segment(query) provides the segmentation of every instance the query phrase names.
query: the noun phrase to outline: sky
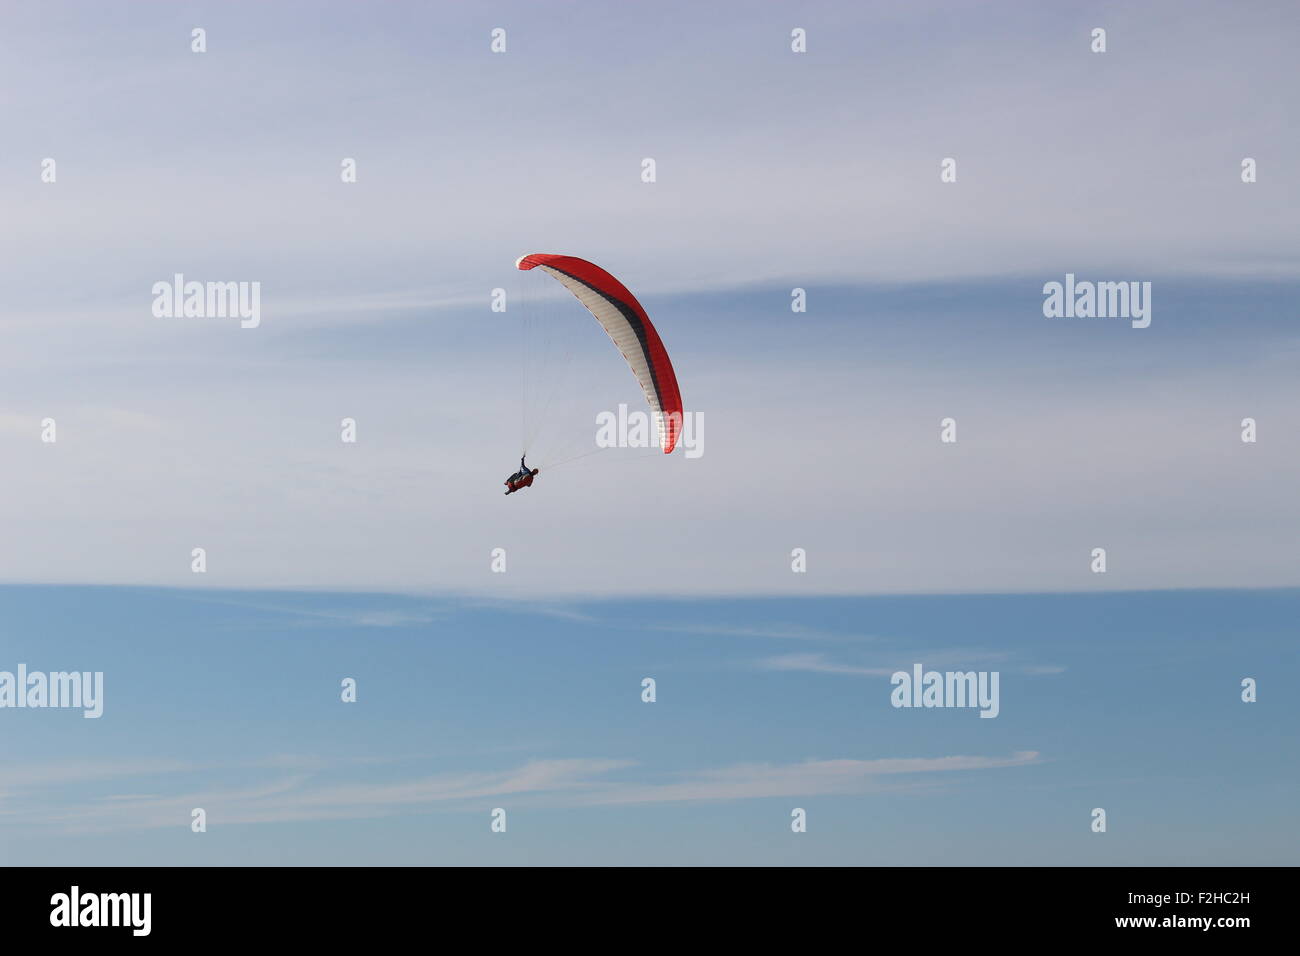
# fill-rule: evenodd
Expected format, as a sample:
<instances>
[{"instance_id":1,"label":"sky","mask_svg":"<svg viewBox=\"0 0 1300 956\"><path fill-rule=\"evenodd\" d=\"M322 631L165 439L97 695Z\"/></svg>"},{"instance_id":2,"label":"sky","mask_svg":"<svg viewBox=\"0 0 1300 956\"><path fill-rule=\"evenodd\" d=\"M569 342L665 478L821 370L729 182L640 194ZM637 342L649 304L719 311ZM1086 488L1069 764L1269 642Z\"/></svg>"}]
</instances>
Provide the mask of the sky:
<instances>
[{"instance_id":1,"label":"sky","mask_svg":"<svg viewBox=\"0 0 1300 956\"><path fill-rule=\"evenodd\" d=\"M0 749L0 848L9 862L304 863L1295 863L1295 712L1277 690L1293 681L1300 506L1296 505L1300 261L1295 4L1165 3L146 3L5 4L0 17L0 600L0 669L104 672L105 715L0 709L20 729ZM594 450L597 414L645 407L637 384L581 305L513 267L529 251L583 255L613 272L641 299L672 355L698 448ZM889 674L916 665L1002 674L999 715L891 708ZM260 322L154 315L154 284L179 274L196 281L260 283ZM1150 323L1044 315L1044 285L1078 280L1150 283ZM533 489L505 498L500 484L525 449L544 470ZM1096 835L1087 814L1101 805L1127 822ZM502 805L512 814L508 835L490 833L486 814ZM1267 677L1256 703L1241 702L1242 679ZM194 806L210 808L210 833L189 832ZM811 809L808 833L790 834L793 806ZM344 677L359 681L357 703L338 701ZM642 678L660 682L655 703L640 701Z\"/></svg>"},{"instance_id":2,"label":"sky","mask_svg":"<svg viewBox=\"0 0 1300 956\"><path fill-rule=\"evenodd\" d=\"M88 720L75 710L6 710L0 850L10 864L99 865L1294 865L1297 770L1294 631L1300 596L1296 590L821 598L604 600L560 606L374 595L228 592L217 595L167 589L13 587L0 589L8 657L36 668L103 670L104 715ZM890 705L892 671L924 667L1000 672L1001 707L993 720L972 709L898 709ZM1259 702L1240 702L1242 676L1259 680ZM339 704L341 678L357 680L357 702ZM1092 833L1090 814L1098 806L1108 812L1107 832ZM196 806L207 812L207 833L188 829ZM796 807L808 813L805 834L789 829ZM496 808L506 810L506 832L489 829ZM656 681L656 702L641 701L646 677Z\"/></svg>"}]
</instances>

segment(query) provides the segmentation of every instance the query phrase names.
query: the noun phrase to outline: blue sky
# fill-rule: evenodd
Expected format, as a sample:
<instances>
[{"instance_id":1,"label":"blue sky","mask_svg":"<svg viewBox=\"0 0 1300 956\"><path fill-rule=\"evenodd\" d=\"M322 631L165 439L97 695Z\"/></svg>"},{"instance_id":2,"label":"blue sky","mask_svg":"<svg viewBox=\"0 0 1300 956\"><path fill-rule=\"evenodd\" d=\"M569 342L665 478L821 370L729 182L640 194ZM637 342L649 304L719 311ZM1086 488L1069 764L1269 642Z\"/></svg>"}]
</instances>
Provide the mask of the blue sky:
<instances>
[{"instance_id":1,"label":"blue sky","mask_svg":"<svg viewBox=\"0 0 1300 956\"><path fill-rule=\"evenodd\" d=\"M104 669L106 707L98 721L70 711L6 711L3 847L13 863L484 863L1293 864L1294 726L1294 625L1300 593L1289 591L596 602L539 607L442 599L248 592L223 594L111 588L4 588L6 654L35 667ZM909 668L914 660L939 668L998 669L1002 675L1002 713L991 721L970 710L895 710L887 676L829 668ZM192 805L208 810L210 832L191 835L184 824ZM1239 703L1238 676L1260 679L1260 703ZM345 674L359 681L358 703L338 704L338 680ZM790 809L809 810L808 834L789 833ZM1091 834L1088 812L1108 808L1109 833ZM508 833L489 834L488 813L506 807ZM640 702L640 681L657 679L657 702Z\"/></svg>"},{"instance_id":2,"label":"blue sky","mask_svg":"<svg viewBox=\"0 0 1300 956\"><path fill-rule=\"evenodd\" d=\"M0 669L104 671L105 716L0 709L0 852L13 863L1294 863L1296 614L1300 243L1292 93L1300 17L1292 3L1051 4L141 3L16 6L2 13L0 370ZM540 300L512 263L533 250L581 255L608 267L642 298L673 356L687 409L707 422L700 458L615 451L548 471L525 495L501 496L520 444L520 366L538 362L522 311L572 352L545 412L548 442L591 442L595 413L643 403L634 381L576 302ZM887 672L917 664L1001 673L1001 713L891 709ZM151 286L179 272L196 280L261 282L262 325L153 316ZM1042 287L1065 277L1152 282L1153 322L1045 319ZM510 809L507 837L487 832L491 807ZM1114 814L1105 837L1087 832L1093 806ZM191 807L209 809L209 834L188 832ZM789 833L791 807L810 810L808 834ZM1261 680L1259 703L1239 702L1242 677ZM358 704L337 701L344 676L361 682ZM808 54L790 53L791 28L808 30ZM659 702L639 702L644 676L659 680ZM512 295L505 317L488 309L496 287ZM492 28L507 29L508 52L487 51ZM192 28L207 29L208 53L189 52ZM1110 51L1089 53L1089 31L1101 26ZM957 183L938 181L943 158L957 158ZM943 418L957 420L958 443L938 441ZM1242 158L1258 161L1258 183L1241 183ZM358 183L339 182L344 157L357 160ZM338 440L345 417L359 423L355 445ZM1106 574L1089 570L1095 547L1108 550Z\"/></svg>"}]
</instances>

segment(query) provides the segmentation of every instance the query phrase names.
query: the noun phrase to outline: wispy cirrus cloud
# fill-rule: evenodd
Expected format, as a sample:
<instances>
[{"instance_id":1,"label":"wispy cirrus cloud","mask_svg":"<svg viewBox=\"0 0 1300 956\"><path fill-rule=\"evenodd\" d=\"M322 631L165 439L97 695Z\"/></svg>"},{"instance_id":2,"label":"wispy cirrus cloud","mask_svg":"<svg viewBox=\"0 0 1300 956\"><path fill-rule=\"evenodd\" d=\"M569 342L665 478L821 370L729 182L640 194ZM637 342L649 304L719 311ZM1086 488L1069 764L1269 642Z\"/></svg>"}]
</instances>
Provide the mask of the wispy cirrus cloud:
<instances>
[{"instance_id":1,"label":"wispy cirrus cloud","mask_svg":"<svg viewBox=\"0 0 1300 956\"><path fill-rule=\"evenodd\" d=\"M121 778L138 778L155 774L166 775L203 769L202 765L191 761L162 758L138 758L134 759L105 759L65 760L41 762L10 762L4 765L0 774L0 780L8 793Z\"/></svg>"},{"instance_id":2,"label":"wispy cirrus cloud","mask_svg":"<svg viewBox=\"0 0 1300 956\"><path fill-rule=\"evenodd\" d=\"M657 625L649 629L662 632L748 638L781 639L834 642L851 642L879 640L870 635L849 634L808 627L803 625L783 623L761 626L701 625L688 624L682 625Z\"/></svg>"},{"instance_id":3,"label":"wispy cirrus cloud","mask_svg":"<svg viewBox=\"0 0 1300 956\"><path fill-rule=\"evenodd\" d=\"M754 799L766 797L827 795L870 792L881 777L1009 768L1038 762L1039 752L1022 750L1007 757L953 756L934 758L907 758L811 760L795 764L750 764L699 772L675 783L623 786L584 798L584 803L613 804L710 800Z\"/></svg>"},{"instance_id":4,"label":"wispy cirrus cloud","mask_svg":"<svg viewBox=\"0 0 1300 956\"><path fill-rule=\"evenodd\" d=\"M298 619L295 623L302 625L387 628L413 626L432 623L443 613L431 607L415 610L399 608L362 608L318 609L306 607L232 598L194 598L211 603L284 615ZM273 626L284 626L278 620Z\"/></svg>"},{"instance_id":5,"label":"wispy cirrus cloud","mask_svg":"<svg viewBox=\"0 0 1300 956\"><path fill-rule=\"evenodd\" d=\"M488 609L528 615L537 615L577 623L610 626L611 622L605 621L599 617L563 603L518 599L508 600L477 598L468 598L463 600L464 606L476 609Z\"/></svg>"},{"instance_id":6,"label":"wispy cirrus cloud","mask_svg":"<svg viewBox=\"0 0 1300 956\"><path fill-rule=\"evenodd\" d=\"M751 799L779 796L805 796L871 792L885 787L881 779L1017 767L1038 762L1037 751L1020 751L1004 757L970 756L813 760L787 764L748 764L670 774L667 779L613 780L610 775L637 767L636 761L604 758L540 759L497 771L456 772L387 781L322 782L320 773L295 772L233 788L211 782L232 767L205 767L178 761L147 761L121 764L117 773L109 774L105 762L66 762L4 775L10 787L0 803L0 823L73 832L98 832L175 826L197 807L204 808L210 820L230 824L386 817L441 807L460 811L482 808L484 801L522 801L545 806L584 806ZM87 795L84 791L110 778L141 782L148 777L148 788ZM255 761L239 769L273 769L282 759ZM85 785L75 798L58 789L73 783ZM184 788L166 794L167 775Z\"/></svg>"},{"instance_id":7,"label":"wispy cirrus cloud","mask_svg":"<svg viewBox=\"0 0 1300 956\"><path fill-rule=\"evenodd\" d=\"M838 663L828 660L824 654L812 653L808 654L791 654L769 657L757 662L761 669L780 671L802 671L823 673L846 674L860 676L888 676L896 671L897 667L867 667Z\"/></svg>"},{"instance_id":8,"label":"wispy cirrus cloud","mask_svg":"<svg viewBox=\"0 0 1300 956\"><path fill-rule=\"evenodd\" d=\"M1017 665L1010 661L1013 656L1010 652L969 650L952 650L941 652L925 653L911 652L898 656L896 663L886 666L868 666L832 661L823 653L786 654L764 658L755 662L756 667L764 670L839 674L855 676L890 676L900 670L910 670L914 663L920 662L930 669L944 666L971 667L982 664L1008 662L1009 666L1000 668L1030 675L1047 675L1063 673L1067 668L1057 665Z\"/></svg>"}]
</instances>

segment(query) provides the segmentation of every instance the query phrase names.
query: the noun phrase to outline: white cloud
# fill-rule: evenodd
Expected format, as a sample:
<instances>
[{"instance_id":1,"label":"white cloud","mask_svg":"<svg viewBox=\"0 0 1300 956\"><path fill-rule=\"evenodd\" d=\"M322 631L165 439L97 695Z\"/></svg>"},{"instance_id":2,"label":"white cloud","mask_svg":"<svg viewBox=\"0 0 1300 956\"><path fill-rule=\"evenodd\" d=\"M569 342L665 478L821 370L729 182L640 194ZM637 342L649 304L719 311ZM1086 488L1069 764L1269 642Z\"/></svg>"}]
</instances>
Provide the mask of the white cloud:
<instances>
[{"instance_id":1,"label":"white cloud","mask_svg":"<svg viewBox=\"0 0 1300 956\"><path fill-rule=\"evenodd\" d=\"M877 785L878 778L899 775L915 775L1008 768L1028 765L1039 761L1037 751L1016 752L1009 757L955 756L936 758L891 758L871 760L814 760L788 765L755 764L732 767L689 775L688 779L676 783L626 786L591 796L587 802L598 804L613 804L740 799L789 796L796 797L868 792Z\"/></svg>"},{"instance_id":2,"label":"white cloud","mask_svg":"<svg viewBox=\"0 0 1300 956\"><path fill-rule=\"evenodd\" d=\"M896 653L897 663L887 666L867 666L837 662L820 653L789 654L772 656L755 662L757 667L764 670L820 673L875 677L888 677L901 670L909 672L915 662L922 663L927 670L944 667L970 668L991 663L999 664L999 670L1008 669L1029 675L1046 675L1063 673L1067 668L1054 665L1021 665L1013 663L1011 652L955 649L946 651Z\"/></svg>"},{"instance_id":3,"label":"white cloud","mask_svg":"<svg viewBox=\"0 0 1300 956\"><path fill-rule=\"evenodd\" d=\"M43 767L23 766L6 775L4 822L76 832L101 832L123 829L171 827L198 805L207 810L210 821L224 824L372 818L444 806L450 810L481 809L482 799L527 798L551 805L612 805L870 792L881 787L880 778L1009 768L1037 763L1038 753L1026 750L1006 757L971 756L822 760L783 765L753 764L677 774L672 782L613 782L608 775L634 767L634 761L601 758L541 759L502 771L454 772L412 779L353 783L321 783L324 767L233 788L211 782L214 775L235 767L202 767L173 761L125 762L112 774L104 773L105 764L71 762ZM122 792L69 802L49 788L77 783L93 785L108 778L154 777L153 793ZM159 794L158 778L183 773L188 791ZM279 760L244 765L275 770ZM210 781L197 787L195 775Z\"/></svg>"},{"instance_id":4,"label":"white cloud","mask_svg":"<svg viewBox=\"0 0 1300 956\"><path fill-rule=\"evenodd\" d=\"M801 671L862 676L889 676L899 668L893 667L865 667L831 662L822 654L788 654L766 658L758 662L758 666L763 669L782 671Z\"/></svg>"}]
</instances>

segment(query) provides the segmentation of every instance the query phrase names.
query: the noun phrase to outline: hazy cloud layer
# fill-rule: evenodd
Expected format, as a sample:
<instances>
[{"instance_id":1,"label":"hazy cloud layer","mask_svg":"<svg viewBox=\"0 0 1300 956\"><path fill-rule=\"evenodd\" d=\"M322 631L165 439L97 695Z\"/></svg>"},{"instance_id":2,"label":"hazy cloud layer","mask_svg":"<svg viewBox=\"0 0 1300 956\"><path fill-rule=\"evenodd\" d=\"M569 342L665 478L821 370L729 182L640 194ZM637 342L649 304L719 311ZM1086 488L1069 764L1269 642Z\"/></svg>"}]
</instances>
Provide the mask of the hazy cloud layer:
<instances>
[{"instance_id":1,"label":"hazy cloud layer","mask_svg":"<svg viewBox=\"0 0 1300 956\"><path fill-rule=\"evenodd\" d=\"M989 5L572 5L507 4L488 14L461 4L278 4L19 7L6 12L4 199L0 428L4 475L0 580L465 592L491 597L634 593L827 593L1295 585L1298 453L1284 437L1298 400L1294 285L1257 279L1298 276L1297 179L1282 172L1300 144L1287 112L1299 23L1293 4ZM609 264L650 304L676 360L688 408L707 420L705 457L647 462L610 456L548 472L528 495L503 501L500 483L519 451L516 327L486 309L491 288L511 286L514 257L533 248L575 252ZM1041 284L1067 272L1156 281L1153 327L1053 325L1041 316ZM262 326L151 316L151 283L174 276L263 283ZM615 356L591 354L570 379L592 385L565 426L589 434L596 412L641 398ZM1187 277L1256 277L1201 327L1189 322ZM1261 443L1244 447L1236 433L1245 415L1259 419ZM938 443L939 420L958 418L960 445ZM960 165L956 184L939 183L938 161L951 154ZM509 53L486 52L493 25L509 29ZM1109 29L1110 53L1087 52L1089 29ZM1092 547L1109 549L1108 574L1087 572ZM788 52L793 25L809 30L809 54ZM208 29L209 53L189 53L189 30ZM789 312L791 286L809 290L809 312ZM358 159L359 183L338 182L342 157ZM1259 183L1239 182L1242 157L1259 160ZM189 573L192 548L208 549L207 576ZM359 421L358 445L338 441L343 417ZM509 573L489 573L491 549L507 549ZM58 421L58 445L39 443L43 419ZM40 183L39 162L57 159L58 183ZM644 156L659 162L653 186L637 178ZM807 550L808 574L790 573L792 549Z\"/></svg>"}]
</instances>

